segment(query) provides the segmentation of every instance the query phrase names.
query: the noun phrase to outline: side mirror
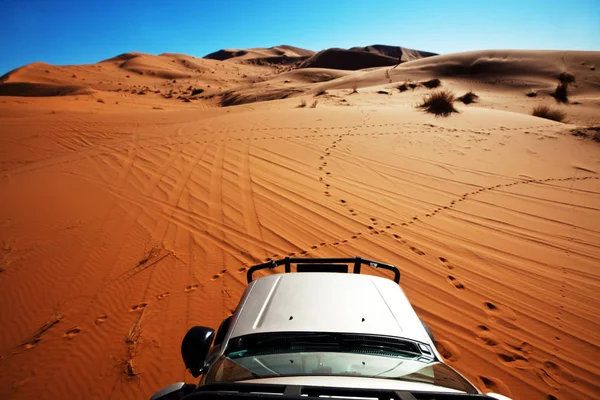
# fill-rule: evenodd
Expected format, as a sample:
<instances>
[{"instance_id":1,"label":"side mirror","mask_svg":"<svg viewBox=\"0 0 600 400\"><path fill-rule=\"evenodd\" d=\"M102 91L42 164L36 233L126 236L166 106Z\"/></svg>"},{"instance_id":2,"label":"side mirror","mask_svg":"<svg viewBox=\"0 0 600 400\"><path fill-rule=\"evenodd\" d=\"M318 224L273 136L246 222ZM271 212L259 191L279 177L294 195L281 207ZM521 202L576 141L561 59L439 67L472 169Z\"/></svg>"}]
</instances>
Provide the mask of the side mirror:
<instances>
[{"instance_id":1,"label":"side mirror","mask_svg":"<svg viewBox=\"0 0 600 400\"><path fill-rule=\"evenodd\" d=\"M149 400L178 400L193 392L196 388L196 385L192 384L186 384L183 382L179 382L168 386L155 393Z\"/></svg>"},{"instance_id":2,"label":"side mirror","mask_svg":"<svg viewBox=\"0 0 600 400\"><path fill-rule=\"evenodd\" d=\"M184 363L194 377L200 376L205 371L205 362L212 343L214 338L214 329L201 326L194 326L187 332L182 341L181 348L181 352Z\"/></svg>"}]
</instances>

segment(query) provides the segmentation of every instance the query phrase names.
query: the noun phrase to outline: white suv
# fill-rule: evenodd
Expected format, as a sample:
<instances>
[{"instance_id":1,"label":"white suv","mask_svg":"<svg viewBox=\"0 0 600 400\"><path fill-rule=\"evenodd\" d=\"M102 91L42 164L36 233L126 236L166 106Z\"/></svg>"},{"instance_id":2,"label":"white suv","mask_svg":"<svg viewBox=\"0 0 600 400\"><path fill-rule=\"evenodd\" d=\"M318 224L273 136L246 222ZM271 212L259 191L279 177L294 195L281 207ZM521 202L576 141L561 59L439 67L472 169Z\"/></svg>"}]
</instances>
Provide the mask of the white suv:
<instances>
[{"instance_id":1,"label":"white suv","mask_svg":"<svg viewBox=\"0 0 600 400\"><path fill-rule=\"evenodd\" d=\"M333 258L287 258L254 266L248 270L248 285L234 314L223 321L216 334L213 329L197 326L190 329L183 340L181 349L184 363L194 377L202 376L199 385L176 383L156 393L151 400L228 398L253 398L306 399L310 397L412 399L508 398L494 393L483 394L462 375L443 362L430 331L418 317L399 285L400 273L395 266L358 258ZM362 265L391 271L394 275L393 280L361 274ZM253 281L254 272L263 269L270 269L284 265L286 274L268 275ZM353 274L348 273L351 266Z\"/></svg>"}]
</instances>

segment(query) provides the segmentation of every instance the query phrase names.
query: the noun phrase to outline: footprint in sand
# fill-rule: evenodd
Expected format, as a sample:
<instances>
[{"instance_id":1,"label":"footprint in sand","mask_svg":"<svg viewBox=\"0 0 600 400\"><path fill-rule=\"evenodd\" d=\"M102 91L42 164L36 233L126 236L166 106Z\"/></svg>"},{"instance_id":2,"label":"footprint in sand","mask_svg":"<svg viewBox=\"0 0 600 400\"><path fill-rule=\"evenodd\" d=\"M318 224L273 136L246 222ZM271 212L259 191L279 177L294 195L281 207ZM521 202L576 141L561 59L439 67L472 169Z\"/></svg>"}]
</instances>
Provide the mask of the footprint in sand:
<instances>
[{"instance_id":1,"label":"footprint in sand","mask_svg":"<svg viewBox=\"0 0 600 400\"><path fill-rule=\"evenodd\" d=\"M417 248L416 248L412 246L410 248L411 252L412 251L418 255L422 256L426 254L425 253Z\"/></svg>"},{"instance_id":2,"label":"footprint in sand","mask_svg":"<svg viewBox=\"0 0 600 400\"><path fill-rule=\"evenodd\" d=\"M495 336L486 325L480 325L475 329L477 330L476 334L477 338L483 342L485 344L489 346L496 346L498 345L498 341Z\"/></svg>"},{"instance_id":3,"label":"footprint in sand","mask_svg":"<svg viewBox=\"0 0 600 400\"><path fill-rule=\"evenodd\" d=\"M456 346L449 342L445 340L437 340L435 343L436 347L439 352L443 357L445 359L452 362L460 360L460 354Z\"/></svg>"},{"instance_id":4,"label":"footprint in sand","mask_svg":"<svg viewBox=\"0 0 600 400\"><path fill-rule=\"evenodd\" d=\"M532 367L529 362L528 358L521 353L522 352L512 351L509 346L505 346L495 350L498 357L501 362L506 365L519 369L531 369Z\"/></svg>"},{"instance_id":5,"label":"footprint in sand","mask_svg":"<svg viewBox=\"0 0 600 400\"><path fill-rule=\"evenodd\" d=\"M492 322L496 322L510 329L518 329L518 327L511 322L516 320L516 315L513 310L509 308L504 306L500 306L494 303L488 302L484 302L484 310Z\"/></svg>"},{"instance_id":6,"label":"footprint in sand","mask_svg":"<svg viewBox=\"0 0 600 400\"><path fill-rule=\"evenodd\" d=\"M78 327L74 327L68 330L67 330L63 336L64 337L68 339L72 339L76 336L81 332L81 329Z\"/></svg>"},{"instance_id":7,"label":"footprint in sand","mask_svg":"<svg viewBox=\"0 0 600 400\"><path fill-rule=\"evenodd\" d=\"M449 269L451 270L454 269L454 266L450 264L448 260L447 259L443 257L439 257L440 262L444 265Z\"/></svg>"},{"instance_id":8,"label":"footprint in sand","mask_svg":"<svg viewBox=\"0 0 600 400\"><path fill-rule=\"evenodd\" d=\"M187 292L193 291L198 289L199 285L197 284L192 284L194 285L189 285L185 287L184 291Z\"/></svg>"},{"instance_id":9,"label":"footprint in sand","mask_svg":"<svg viewBox=\"0 0 600 400\"><path fill-rule=\"evenodd\" d=\"M238 273L242 273L247 271L247 268L246 267L242 267L237 270Z\"/></svg>"},{"instance_id":10,"label":"footprint in sand","mask_svg":"<svg viewBox=\"0 0 600 400\"><path fill-rule=\"evenodd\" d=\"M108 318L108 316L106 315L101 315L97 317L94 322L97 325L99 325L105 322Z\"/></svg>"},{"instance_id":11,"label":"footprint in sand","mask_svg":"<svg viewBox=\"0 0 600 400\"><path fill-rule=\"evenodd\" d=\"M565 368L551 361L544 361L541 365L536 371L539 378L548 385L555 389L559 389L562 385L563 379L571 382L575 382L576 380L572 372Z\"/></svg>"},{"instance_id":12,"label":"footprint in sand","mask_svg":"<svg viewBox=\"0 0 600 400\"><path fill-rule=\"evenodd\" d=\"M483 376L478 376L479 381L482 382L480 386L484 386L487 390L484 390L484 392L492 392L500 394L512 398L512 394L510 390L506 384L500 380L496 378L492 378Z\"/></svg>"},{"instance_id":13,"label":"footprint in sand","mask_svg":"<svg viewBox=\"0 0 600 400\"><path fill-rule=\"evenodd\" d=\"M157 295L156 294L156 298L159 300L162 300L168 297L171 293L169 292L165 292L161 293Z\"/></svg>"},{"instance_id":14,"label":"footprint in sand","mask_svg":"<svg viewBox=\"0 0 600 400\"><path fill-rule=\"evenodd\" d=\"M131 307L130 307L129 311L132 312L137 311L141 311L145 308L146 308L148 304L146 303L139 303L141 304L134 305Z\"/></svg>"},{"instance_id":15,"label":"footprint in sand","mask_svg":"<svg viewBox=\"0 0 600 400\"><path fill-rule=\"evenodd\" d=\"M461 283L453 276L449 275L448 278L449 282L457 289L461 290L465 289L465 286Z\"/></svg>"}]
</instances>

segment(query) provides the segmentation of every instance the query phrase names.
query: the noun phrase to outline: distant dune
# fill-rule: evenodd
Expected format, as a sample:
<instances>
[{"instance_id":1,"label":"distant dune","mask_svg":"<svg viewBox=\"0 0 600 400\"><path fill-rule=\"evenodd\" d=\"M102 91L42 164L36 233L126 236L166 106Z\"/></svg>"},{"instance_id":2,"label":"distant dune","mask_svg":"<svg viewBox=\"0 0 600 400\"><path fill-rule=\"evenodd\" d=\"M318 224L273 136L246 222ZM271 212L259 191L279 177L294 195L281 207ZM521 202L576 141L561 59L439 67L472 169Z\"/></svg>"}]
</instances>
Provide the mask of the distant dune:
<instances>
[{"instance_id":1,"label":"distant dune","mask_svg":"<svg viewBox=\"0 0 600 400\"><path fill-rule=\"evenodd\" d=\"M366 52L376 54L394 59L396 62L400 59L402 62L406 62L437 55L436 53L417 50L397 46L379 45L370 45L372 46L360 47L353 47L349 49L353 51Z\"/></svg>"},{"instance_id":2,"label":"distant dune","mask_svg":"<svg viewBox=\"0 0 600 400\"><path fill-rule=\"evenodd\" d=\"M298 68L328 68L344 70L356 70L368 68L397 65L400 61L405 62L435 55L435 53L425 52L395 46L377 45L362 47L354 47L348 50L342 49L326 49L314 55L301 63Z\"/></svg>"}]
</instances>

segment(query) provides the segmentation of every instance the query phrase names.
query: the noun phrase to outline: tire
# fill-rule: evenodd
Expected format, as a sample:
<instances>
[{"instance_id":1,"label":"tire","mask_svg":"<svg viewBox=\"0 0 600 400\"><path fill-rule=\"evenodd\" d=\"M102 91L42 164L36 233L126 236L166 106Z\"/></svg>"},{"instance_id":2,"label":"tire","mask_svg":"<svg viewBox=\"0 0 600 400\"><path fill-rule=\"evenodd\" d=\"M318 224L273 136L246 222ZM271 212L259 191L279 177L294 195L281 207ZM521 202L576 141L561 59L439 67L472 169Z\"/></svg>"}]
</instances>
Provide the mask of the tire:
<instances>
[{"instance_id":1,"label":"tire","mask_svg":"<svg viewBox=\"0 0 600 400\"><path fill-rule=\"evenodd\" d=\"M421 322L426 332L434 345L435 345L436 342L434 337L433 334L428 326L425 322L421 320Z\"/></svg>"}]
</instances>

